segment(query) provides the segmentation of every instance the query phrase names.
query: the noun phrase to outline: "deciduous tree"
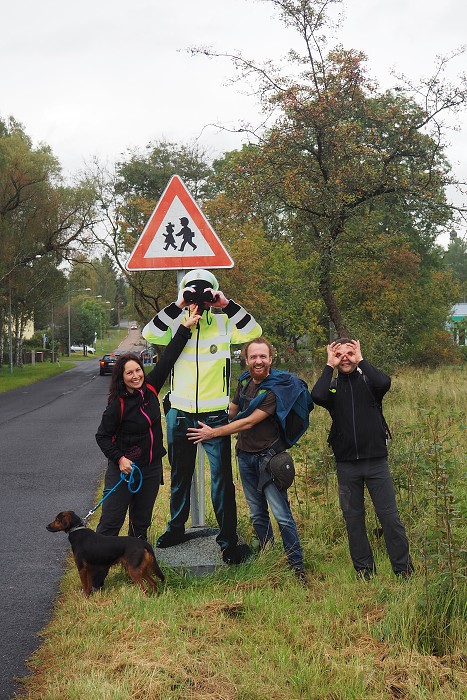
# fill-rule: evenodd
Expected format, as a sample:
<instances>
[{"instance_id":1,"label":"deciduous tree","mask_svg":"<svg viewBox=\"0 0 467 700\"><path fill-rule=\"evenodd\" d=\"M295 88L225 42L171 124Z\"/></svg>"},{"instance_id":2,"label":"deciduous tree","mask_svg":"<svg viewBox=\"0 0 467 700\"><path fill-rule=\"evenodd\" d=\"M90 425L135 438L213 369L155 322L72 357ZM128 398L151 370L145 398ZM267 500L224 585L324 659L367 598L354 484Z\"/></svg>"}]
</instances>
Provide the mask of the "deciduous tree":
<instances>
[{"instance_id":1,"label":"deciduous tree","mask_svg":"<svg viewBox=\"0 0 467 700\"><path fill-rule=\"evenodd\" d=\"M393 90L381 91L365 70L366 58L361 52L339 46L328 49L329 18L326 11L339 0L268 0L280 13L285 24L297 31L303 51L289 51L290 76L268 64L259 65L240 56L203 50L209 56L230 56L243 80L254 79L269 125L259 130L243 125L242 129L250 133L251 143L234 155L229 154L217 167L217 189L245 212L261 217L270 241L291 240L303 259L311 255L317 255L315 285L310 287L310 299L317 290L338 335L348 335L357 326L352 306L346 306L339 297L339 277L347 261L343 254L352 242L357 244L349 264L356 265L357 250L361 254L360 267L365 267L372 237L385 236L388 242L386 250L403 242L407 247L405 262L409 263L413 253L429 265L433 263L435 239L449 222L454 208L446 199L446 186L457 184L444 154L446 129L442 116L464 108L467 96L465 78L456 85L449 85L442 76L446 60L441 58L432 79L413 85L401 78ZM358 285L345 291L349 298L358 295ZM384 258L379 258L376 273L381 274ZM378 212L380 218L375 223L374 212Z\"/></svg>"}]
</instances>

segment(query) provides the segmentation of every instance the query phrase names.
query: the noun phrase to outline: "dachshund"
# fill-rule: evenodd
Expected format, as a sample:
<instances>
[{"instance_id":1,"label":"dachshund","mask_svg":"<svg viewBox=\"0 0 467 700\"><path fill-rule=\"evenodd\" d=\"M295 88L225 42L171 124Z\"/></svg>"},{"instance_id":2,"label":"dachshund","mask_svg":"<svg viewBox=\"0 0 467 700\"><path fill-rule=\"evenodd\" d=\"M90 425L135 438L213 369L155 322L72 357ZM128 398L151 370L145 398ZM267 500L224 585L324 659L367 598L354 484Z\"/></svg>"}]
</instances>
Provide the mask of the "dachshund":
<instances>
[{"instance_id":1,"label":"dachshund","mask_svg":"<svg viewBox=\"0 0 467 700\"><path fill-rule=\"evenodd\" d=\"M165 577L156 560L153 548L147 541L135 537L125 536L103 536L86 527L85 523L74 511L63 511L56 516L55 520L45 527L50 532L62 531L67 532L72 549L74 558L80 577L84 595L88 597L92 592L93 575L99 571L107 571L109 567L117 563L123 564L133 582L139 584L143 592L147 593L143 581L147 582L152 590L157 593L157 583L152 574L156 574L163 582Z\"/></svg>"}]
</instances>

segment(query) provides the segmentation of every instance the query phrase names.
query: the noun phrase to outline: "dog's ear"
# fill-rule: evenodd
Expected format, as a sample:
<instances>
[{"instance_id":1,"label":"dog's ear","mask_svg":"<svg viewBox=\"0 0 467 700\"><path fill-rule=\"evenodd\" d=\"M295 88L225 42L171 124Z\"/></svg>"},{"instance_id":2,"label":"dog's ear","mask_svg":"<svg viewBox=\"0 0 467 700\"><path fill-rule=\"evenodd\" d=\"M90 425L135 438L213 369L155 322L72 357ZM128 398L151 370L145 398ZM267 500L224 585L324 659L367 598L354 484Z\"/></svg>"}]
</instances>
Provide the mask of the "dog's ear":
<instances>
[{"instance_id":1,"label":"dog's ear","mask_svg":"<svg viewBox=\"0 0 467 700\"><path fill-rule=\"evenodd\" d=\"M80 526L82 523L82 519L73 511L68 511L63 513L63 515L66 519L67 523L67 528L71 528Z\"/></svg>"}]
</instances>

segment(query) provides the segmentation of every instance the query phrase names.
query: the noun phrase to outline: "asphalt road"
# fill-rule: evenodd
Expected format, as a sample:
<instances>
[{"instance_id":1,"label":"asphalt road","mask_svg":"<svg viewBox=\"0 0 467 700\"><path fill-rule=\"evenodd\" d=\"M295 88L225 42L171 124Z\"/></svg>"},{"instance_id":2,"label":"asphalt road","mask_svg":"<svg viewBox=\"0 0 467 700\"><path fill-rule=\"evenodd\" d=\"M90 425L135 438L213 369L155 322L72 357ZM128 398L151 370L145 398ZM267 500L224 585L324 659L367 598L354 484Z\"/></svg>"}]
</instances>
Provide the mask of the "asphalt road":
<instances>
[{"instance_id":1,"label":"asphalt road","mask_svg":"<svg viewBox=\"0 0 467 700\"><path fill-rule=\"evenodd\" d=\"M99 377L98 357L78 364L76 368L28 387L0 394L0 589L2 596L0 612L0 699L13 698L20 687L15 680L28 674L26 661L40 643L40 633L49 620L58 589L66 557L69 552L68 538L62 533L51 534L44 528L59 511L71 509L84 516L96 503L96 489L105 468L105 459L97 446L94 436L105 406L110 376Z\"/></svg>"}]
</instances>

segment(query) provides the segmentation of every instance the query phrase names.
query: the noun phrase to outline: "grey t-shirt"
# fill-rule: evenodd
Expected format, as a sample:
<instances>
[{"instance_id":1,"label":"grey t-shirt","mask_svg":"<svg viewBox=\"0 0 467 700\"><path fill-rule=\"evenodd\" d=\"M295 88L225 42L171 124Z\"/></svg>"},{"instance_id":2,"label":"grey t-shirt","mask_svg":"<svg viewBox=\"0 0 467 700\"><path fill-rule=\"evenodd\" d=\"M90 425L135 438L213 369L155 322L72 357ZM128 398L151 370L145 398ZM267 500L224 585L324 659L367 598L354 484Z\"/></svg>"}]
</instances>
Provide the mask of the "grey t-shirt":
<instances>
[{"instance_id":1,"label":"grey t-shirt","mask_svg":"<svg viewBox=\"0 0 467 700\"><path fill-rule=\"evenodd\" d=\"M276 401L274 393L268 389L266 396L257 408L268 414L268 417L251 428L238 433L237 449L249 452L256 453L261 452L270 447L280 437L280 433L278 423L275 418L276 406ZM245 387L238 386L232 401L235 404L240 405L240 390L242 393L242 410L245 410L261 388L261 384L255 384L251 378Z\"/></svg>"}]
</instances>

